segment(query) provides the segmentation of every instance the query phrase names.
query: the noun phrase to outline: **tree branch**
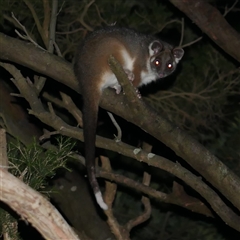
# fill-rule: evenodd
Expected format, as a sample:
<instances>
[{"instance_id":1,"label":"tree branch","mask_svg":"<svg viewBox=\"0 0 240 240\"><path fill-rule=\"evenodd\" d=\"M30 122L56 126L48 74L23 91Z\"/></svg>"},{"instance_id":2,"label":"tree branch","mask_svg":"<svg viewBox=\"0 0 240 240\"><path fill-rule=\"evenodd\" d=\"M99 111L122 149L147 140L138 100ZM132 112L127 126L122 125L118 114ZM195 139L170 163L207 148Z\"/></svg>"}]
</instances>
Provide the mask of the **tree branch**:
<instances>
[{"instance_id":1,"label":"tree branch","mask_svg":"<svg viewBox=\"0 0 240 240\"><path fill-rule=\"evenodd\" d=\"M49 201L42 196L37 192L29 187L21 181L5 170L0 167L0 178L1 182L0 189L1 192L0 197L1 201L2 201L8 205L18 213L21 217L29 222L47 239L79 239L72 229L62 217L58 211L49 203Z\"/></svg>"}]
</instances>

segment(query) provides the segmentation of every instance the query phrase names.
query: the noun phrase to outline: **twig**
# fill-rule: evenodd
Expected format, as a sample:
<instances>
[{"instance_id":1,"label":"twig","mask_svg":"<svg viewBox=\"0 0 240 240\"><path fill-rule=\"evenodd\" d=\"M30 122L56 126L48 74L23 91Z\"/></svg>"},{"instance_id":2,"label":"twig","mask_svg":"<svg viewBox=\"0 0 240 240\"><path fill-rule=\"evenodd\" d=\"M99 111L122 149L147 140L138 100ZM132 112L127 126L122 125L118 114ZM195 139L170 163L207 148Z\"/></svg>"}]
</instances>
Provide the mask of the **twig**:
<instances>
[{"instance_id":1,"label":"twig","mask_svg":"<svg viewBox=\"0 0 240 240\"><path fill-rule=\"evenodd\" d=\"M22 94L14 93L10 93L10 95L16 97L22 98L24 97L20 95Z\"/></svg>"},{"instance_id":2,"label":"twig","mask_svg":"<svg viewBox=\"0 0 240 240\"><path fill-rule=\"evenodd\" d=\"M229 8L228 9L226 5L225 10L225 11L223 15L225 18L227 14L235 7L239 0L235 0L235 1L231 7Z\"/></svg>"},{"instance_id":3,"label":"twig","mask_svg":"<svg viewBox=\"0 0 240 240\"><path fill-rule=\"evenodd\" d=\"M53 42L54 47L58 56L63 58L63 56L60 49L57 44L56 42Z\"/></svg>"},{"instance_id":4,"label":"twig","mask_svg":"<svg viewBox=\"0 0 240 240\"><path fill-rule=\"evenodd\" d=\"M56 116L54 109L51 103L49 101L47 104L50 112L52 114L50 115Z\"/></svg>"},{"instance_id":5,"label":"twig","mask_svg":"<svg viewBox=\"0 0 240 240\"><path fill-rule=\"evenodd\" d=\"M66 94L62 92L60 92L60 93L62 100L62 101L59 99L52 96L46 92L44 92L42 96L47 100L52 102L53 103L57 106L61 108L64 108L68 110L71 115L75 118L78 124L78 126L82 127L83 126L82 119L82 115L81 111L80 111L72 100L72 98Z\"/></svg>"},{"instance_id":6,"label":"twig","mask_svg":"<svg viewBox=\"0 0 240 240\"><path fill-rule=\"evenodd\" d=\"M84 9L80 17L80 23L89 31L93 31L93 28L89 26L89 25L85 23L84 18L89 8L95 1L96 0L93 0L87 4L86 5L84 8Z\"/></svg>"},{"instance_id":7,"label":"twig","mask_svg":"<svg viewBox=\"0 0 240 240\"><path fill-rule=\"evenodd\" d=\"M43 33L46 37L46 39L49 39L49 31L50 19L50 15L51 9L49 3L50 3L49 0L42 0L43 4L43 13L44 11L43 15L44 15L43 25L42 29L43 27ZM47 49L47 46L46 47Z\"/></svg>"},{"instance_id":8,"label":"twig","mask_svg":"<svg viewBox=\"0 0 240 240\"><path fill-rule=\"evenodd\" d=\"M146 221L150 218L151 212L151 206L150 201L148 197L143 196L141 200L144 206L144 212L140 215L134 219L130 220L126 225L126 228L130 231L133 227L137 226ZM143 180L143 184L147 186L149 186L151 178L151 175L146 172L144 172Z\"/></svg>"},{"instance_id":9,"label":"twig","mask_svg":"<svg viewBox=\"0 0 240 240\"><path fill-rule=\"evenodd\" d=\"M60 94L62 98L63 101L62 101L64 105L64 108L67 109L76 120L78 124L78 126L83 127L82 117L82 113L73 101L71 97L66 94L62 92L60 92Z\"/></svg>"},{"instance_id":10,"label":"twig","mask_svg":"<svg viewBox=\"0 0 240 240\"><path fill-rule=\"evenodd\" d=\"M44 26L42 30L42 36L45 36L45 41L48 41L48 45L47 48L49 53L53 53L54 52L55 36L56 25L57 19L58 1L59 0L52 0L52 6L51 15L50 26L47 26L46 27L46 23L49 23L49 11L50 11L48 3L44 1L44 10L45 15L44 22ZM46 81L46 77L40 77L38 81L35 82L35 86L38 92L38 94L41 92L44 86ZM48 32L48 27L49 27L49 31Z\"/></svg>"},{"instance_id":11,"label":"twig","mask_svg":"<svg viewBox=\"0 0 240 240\"><path fill-rule=\"evenodd\" d=\"M55 34L57 18L58 4L58 0L52 0L52 4L51 19L49 29L49 34L48 47L48 51L51 53L53 53L55 40Z\"/></svg>"},{"instance_id":12,"label":"twig","mask_svg":"<svg viewBox=\"0 0 240 240\"><path fill-rule=\"evenodd\" d=\"M106 181L106 190L104 194L104 198L108 206L111 212L113 202L115 198L117 187L117 185L113 183ZM104 156L100 156L101 161L102 165L102 169L103 169L108 172L112 172L111 164L110 163L109 158Z\"/></svg>"},{"instance_id":13,"label":"twig","mask_svg":"<svg viewBox=\"0 0 240 240\"><path fill-rule=\"evenodd\" d=\"M95 6L99 19L103 22L104 22L105 25L106 23L107 27L109 25L106 20L103 19L100 12L98 7L96 3ZM100 22L100 21L99 20L99 22Z\"/></svg>"},{"instance_id":14,"label":"twig","mask_svg":"<svg viewBox=\"0 0 240 240\"><path fill-rule=\"evenodd\" d=\"M185 21L184 23L184 18L182 18L181 25L181 38L179 44L179 46L182 46L184 34L184 25Z\"/></svg>"},{"instance_id":15,"label":"twig","mask_svg":"<svg viewBox=\"0 0 240 240\"><path fill-rule=\"evenodd\" d=\"M122 131L119 125L115 119L112 113L111 113L107 111L108 114L112 122L116 128L117 130L117 136L115 135L114 134L116 142L120 142L122 138Z\"/></svg>"},{"instance_id":16,"label":"twig","mask_svg":"<svg viewBox=\"0 0 240 240\"><path fill-rule=\"evenodd\" d=\"M42 141L46 139L48 139L52 136L54 135L58 135L59 133L59 131L54 131L52 132L48 131L46 132L41 136L39 138L40 141Z\"/></svg>"},{"instance_id":17,"label":"twig","mask_svg":"<svg viewBox=\"0 0 240 240\"><path fill-rule=\"evenodd\" d=\"M104 196L106 203L108 206L110 211L112 211L112 205L114 201L116 194L117 189L117 185L118 184L107 181L106 182L106 190ZM102 156L100 156L100 157L102 164L102 169L103 169L108 172L112 172L111 164L110 163L109 158Z\"/></svg>"},{"instance_id":18,"label":"twig","mask_svg":"<svg viewBox=\"0 0 240 240\"><path fill-rule=\"evenodd\" d=\"M61 6L57 14L57 15L61 12L66 1L63 1Z\"/></svg>"},{"instance_id":19,"label":"twig","mask_svg":"<svg viewBox=\"0 0 240 240\"><path fill-rule=\"evenodd\" d=\"M186 44L185 44L180 47L184 48L193 44L201 40L203 38L201 37L200 37L195 40Z\"/></svg>"},{"instance_id":20,"label":"twig","mask_svg":"<svg viewBox=\"0 0 240 240\"><path fill-rule=\"evenodd\" d=\"M27 40L34 44L37 47L44 51L45 51L47 50L43 48L39 45L32 39L28 33L28 32L25 27L25 26L22 25L17 19L14 15L13 11L11 14L12 14L12 18L17 22L22 29L26 35L27 36L24 36L21 34L15 29L15 31L19 37L25 40Z\"/></svg>"},{"instance_id":21,"label":"twig","mask_svg":"<svg viewBox=\"0 0 240 240\"><path fill-rule=\"evenodd\" d=\"M66 31L62 32L56 31L56 34L61 35L72 34L80 31L84 31L86 30L82 27L75 29L71 31Z\"/></svg>"},{"instance_id":22,"label":"twig","mask_svg":"<svg viewBox=\"0 0 240 240\"><path fill-rule=\"evenodd\" d=\"M159 31L161 32L167 25L177 22L175 23L178 23L182 24L182 22L176 19L172 19L174 20L171 20L165 23Z\"/></svg>"},{"instance_id":23,"label":"twig","mask_svg":"<svg viewBox=\"0 0 240 240\"><path fill-rule=\"evenodd\" d=\"M45 46L47 47L48 45L47 37L44 32L38 17L36 13L32 4L27 0L23 0L28 7L31 12L33 17L39 33L43 41Z\"/></svg>"}]
</instances>

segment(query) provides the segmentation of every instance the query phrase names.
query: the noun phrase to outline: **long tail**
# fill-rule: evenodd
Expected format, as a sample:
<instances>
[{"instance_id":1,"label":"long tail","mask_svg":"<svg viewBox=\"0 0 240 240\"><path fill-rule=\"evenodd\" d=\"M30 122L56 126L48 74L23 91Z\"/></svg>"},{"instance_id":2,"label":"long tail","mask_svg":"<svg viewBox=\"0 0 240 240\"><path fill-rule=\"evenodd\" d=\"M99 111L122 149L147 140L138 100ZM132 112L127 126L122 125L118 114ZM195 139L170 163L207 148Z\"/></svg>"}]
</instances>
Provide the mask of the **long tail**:
<instances>
[{"instance_id":1,"label":"long tail","mask_svg":"<svg viewBox=\"0 0 240 240\"><path fill-rule=\"evenodd\" d=\"M99 104L99 100L101 96L100 92L98 98L98 94L94 95L94 97L93 98L87 97L84 98L83 115L83 129L84 133L85 151L86 166L87 168L88 178L94 193L96 200L99 205L103 210L107 210L109 208L108 207L104 201L96 178L95 171L95 147L96 133L97 123Z\"/></svg>"}]
</instances>

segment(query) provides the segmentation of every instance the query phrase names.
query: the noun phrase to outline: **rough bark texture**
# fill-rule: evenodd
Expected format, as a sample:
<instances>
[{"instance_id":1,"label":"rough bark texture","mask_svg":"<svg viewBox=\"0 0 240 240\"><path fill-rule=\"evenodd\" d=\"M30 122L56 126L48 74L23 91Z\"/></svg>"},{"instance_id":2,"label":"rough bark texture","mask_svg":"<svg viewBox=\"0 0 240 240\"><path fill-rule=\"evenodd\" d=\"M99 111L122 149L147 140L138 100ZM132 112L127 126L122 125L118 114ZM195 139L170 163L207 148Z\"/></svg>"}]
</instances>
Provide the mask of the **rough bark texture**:
<instances>
[{"instance_id":1,"label":"rough bark texture","mask_svg":"<svg viewBox=\"0 0 240 240\"><path fill-rule=\"evenodd\" d=\"M57 210L51 205L49 201L15 177L9 173L5 170L0 168L0 177L1 183L0 190L1 192L0 196L0 200L7 204L13 209L24 219L31 223L42 235L46 239L79 239Z\"/></svg>"}]
</instances>

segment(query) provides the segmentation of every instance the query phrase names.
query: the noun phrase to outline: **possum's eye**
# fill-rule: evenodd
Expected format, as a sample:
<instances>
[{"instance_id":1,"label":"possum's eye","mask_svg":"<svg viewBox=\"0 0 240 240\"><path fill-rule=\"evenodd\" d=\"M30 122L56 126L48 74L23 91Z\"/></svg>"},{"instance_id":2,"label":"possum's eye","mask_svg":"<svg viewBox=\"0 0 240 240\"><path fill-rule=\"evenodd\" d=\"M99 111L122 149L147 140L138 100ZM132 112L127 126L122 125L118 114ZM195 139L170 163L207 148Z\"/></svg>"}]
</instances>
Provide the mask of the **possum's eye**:
<instances>
[{"instance_id":1,"label":"possum's eye","mask_svg":"<svg viewBox=\"0 0 240 240\"><path fill-rule=\"evenodd\" d=\"M173 65L172 63L168 63L167 66L168 69L172 69Z\"/></svg>"},{"instance_id":2,"label":"possum's eye","mask_svg":"<svg viewBox=\"0 0 240 240\"><path fill-rule=\"evenodd\" d=\"M161 63L159 59L155 59L154 64L156 65L154 66L158 66L157 67L161 65Z\"/></svg>"}]
</instances>

